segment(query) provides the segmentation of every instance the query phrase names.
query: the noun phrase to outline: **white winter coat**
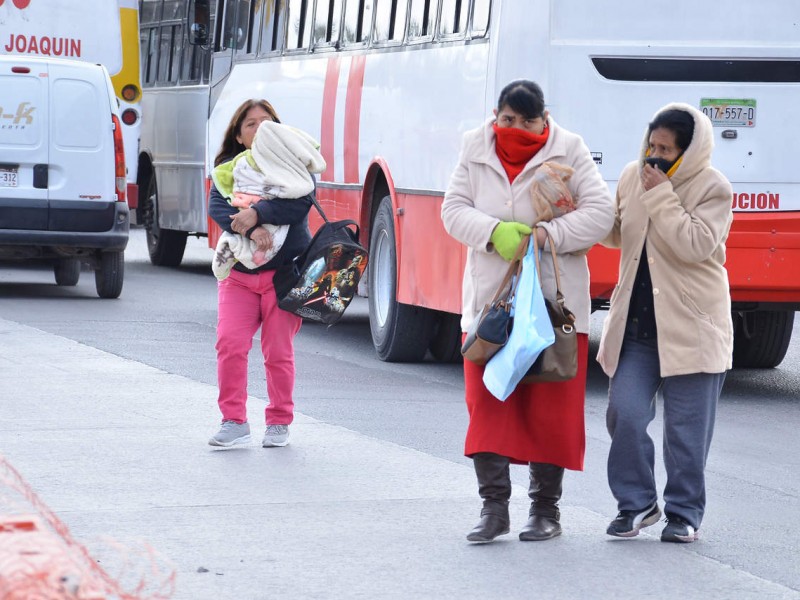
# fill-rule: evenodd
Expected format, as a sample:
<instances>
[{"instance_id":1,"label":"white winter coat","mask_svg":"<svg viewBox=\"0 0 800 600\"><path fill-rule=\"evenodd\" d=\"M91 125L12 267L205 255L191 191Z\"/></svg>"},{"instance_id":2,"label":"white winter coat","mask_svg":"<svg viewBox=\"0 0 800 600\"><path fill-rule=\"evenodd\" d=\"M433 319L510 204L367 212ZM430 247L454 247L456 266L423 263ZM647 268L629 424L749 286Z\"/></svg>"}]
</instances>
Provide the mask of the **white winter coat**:
<instances>
[{"instance_id":1,"label":"white winter coat","mask_svg":"<svg viewBox=\"0 0 800 600\"><path fill-rule=\"evenodd\" d=\"M614 226L604 245L621 248L620 277L612 296L610 309L605 323L597 359L607 374L612 377L617 369L633 287L643 246L647 245L648 264L652 282L661 377L698 373L719 373L731 368L733 335L728 277L724 266L726 254L725 242L732 222L732 188L725 176L711 166L713 143L713 128L708 118L689 104L673 103L660 110L675 109L685 110L694 117L695 127L693 138L670 180L647 191L642 186L640 172L648 145L647 131L638 160L627 165L621 174L616 196L616 218Z\"/></svg>"},{"instance_id":2,"label":"white winter coat","mask_svg":"<svg viewBox=\"0 0 800 600\"><path fill-rule=\"evenodd\" d=\"M546 144L529 162L511 184L495 150L494 119L490 119L482 126L465 134L458 164L452 176L442 204L441 214L447 233L468 247L462 292L462 329L466 330L485 304L491 300L509 265L495 250L489 239L499 221L515 221L531 225L538 218L529 192L534 172L546 160L571 166L575 171L567 184L577 204L576 210L540 225L550 231L558 256L562 286L567 306L576 314L576 331L588 334L590 312L589 273L585 251L606 236L613 224L614 217L612 197L581 137L560 127L550 118L548 122L550 133ZM548 251L542 255L542 278L545 297L555 299L555 279Z\"/></svg>"}]
</instances>

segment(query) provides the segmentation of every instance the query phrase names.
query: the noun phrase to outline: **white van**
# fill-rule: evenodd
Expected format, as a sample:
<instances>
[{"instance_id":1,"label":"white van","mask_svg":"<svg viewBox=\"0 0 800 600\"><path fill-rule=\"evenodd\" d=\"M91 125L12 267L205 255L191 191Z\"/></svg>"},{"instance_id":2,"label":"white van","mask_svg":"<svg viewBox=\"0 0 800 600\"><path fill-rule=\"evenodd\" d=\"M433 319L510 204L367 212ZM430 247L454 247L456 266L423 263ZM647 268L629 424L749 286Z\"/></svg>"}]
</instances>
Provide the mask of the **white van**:
<instances>
[{"instance_id":1,"label":"white van","mask_svg":"<svg viewBox=\"0 0 800 600\"><path fill-rule=\"evenodd\" d=\"M108 73L103 66L65 59L38 58L23 56L0 56L0 260L38 261L52 264L57 285L74 286L78 282L82 263L94 268L97 293L101 298L116 298L121 294L124 272L124 255L129 233L129 211L125 200L126 178L121 126L117 102Z\"/></svg>"}]
</instances>

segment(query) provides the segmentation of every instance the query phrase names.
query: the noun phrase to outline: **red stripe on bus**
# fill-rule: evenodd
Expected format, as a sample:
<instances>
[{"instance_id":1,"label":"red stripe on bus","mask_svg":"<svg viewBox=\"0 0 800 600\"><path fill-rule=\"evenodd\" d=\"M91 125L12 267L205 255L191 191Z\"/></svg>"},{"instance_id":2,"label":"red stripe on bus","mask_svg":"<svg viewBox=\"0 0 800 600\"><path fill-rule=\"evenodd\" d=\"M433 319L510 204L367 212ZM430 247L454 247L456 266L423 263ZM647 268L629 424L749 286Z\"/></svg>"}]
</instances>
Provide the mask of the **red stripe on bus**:
<instances>
[{"instance_id":1,"label":"red stripe on bus","mask_svg":"<svg viewBox=\"0 0 800 600\"><path fill-rule=\"evenodd\" d=\"M357 55L352 58L348 79L347 92L345 108L344 139L344 177L346 183L359 183L359 131L362 95L366 55Z\"/></svg>"},{"instance_id":2,"label":"red stripe on bus","mask_svg":"<svg viewBox=\"0 0 800 600\"><path fill-rule=\"evenodd\" d=\"M321 181L334 181L334 124L340 65L340 60L337 56L328 60L324 85L322 104L320 132L320 151L326 162L326 168L320 177Z\"/></svg>"}]
</instances>

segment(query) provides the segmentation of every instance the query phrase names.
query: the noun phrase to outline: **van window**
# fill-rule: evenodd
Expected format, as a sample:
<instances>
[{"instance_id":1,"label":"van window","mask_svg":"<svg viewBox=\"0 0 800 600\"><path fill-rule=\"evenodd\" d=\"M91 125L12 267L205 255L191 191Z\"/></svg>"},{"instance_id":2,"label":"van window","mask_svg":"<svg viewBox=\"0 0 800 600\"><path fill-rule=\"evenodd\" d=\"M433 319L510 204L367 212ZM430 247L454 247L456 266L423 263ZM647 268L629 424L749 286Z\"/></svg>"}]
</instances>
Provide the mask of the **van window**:
<instances>
[{"instance_id":1,"label":"van window","mask_svg":"<svg viewBox=\"0 0 800 600\"><path fill-rule=\"evenodd\" d=\"M65 78L55 80L52 89L52 96L60 100L52 104L53 121L51 125L51 129L55 146L61 148L74 148L95 149L100 147L101 133L101 120L100 116L109 112L108 106L104 112L100 103L101 97L107 102L107 97L98 95L97 90L92 84L86 81ZM110 120L106 125L110 128Z\"/></svg>"}]
</instances>

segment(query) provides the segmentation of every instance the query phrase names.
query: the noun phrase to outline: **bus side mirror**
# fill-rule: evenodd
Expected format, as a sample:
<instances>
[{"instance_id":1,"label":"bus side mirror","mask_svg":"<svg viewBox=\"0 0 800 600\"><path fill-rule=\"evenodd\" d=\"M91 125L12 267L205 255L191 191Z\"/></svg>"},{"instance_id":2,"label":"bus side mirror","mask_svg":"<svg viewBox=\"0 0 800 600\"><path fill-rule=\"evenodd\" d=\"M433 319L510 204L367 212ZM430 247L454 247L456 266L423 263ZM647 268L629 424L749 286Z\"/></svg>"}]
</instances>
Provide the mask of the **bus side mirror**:
<instances>
[{"instance_id":1,"label":"bus side mirror","mask_svg":"<svg viewBox=\"0 0 800 600\"><path fill-rule=\"evenodd\" d=\"M191 45L207 46L209 42L210 21L209 16L209 0L190 0L187 7L188 23L188 40Z\"/></svg>"}]
</instances>

